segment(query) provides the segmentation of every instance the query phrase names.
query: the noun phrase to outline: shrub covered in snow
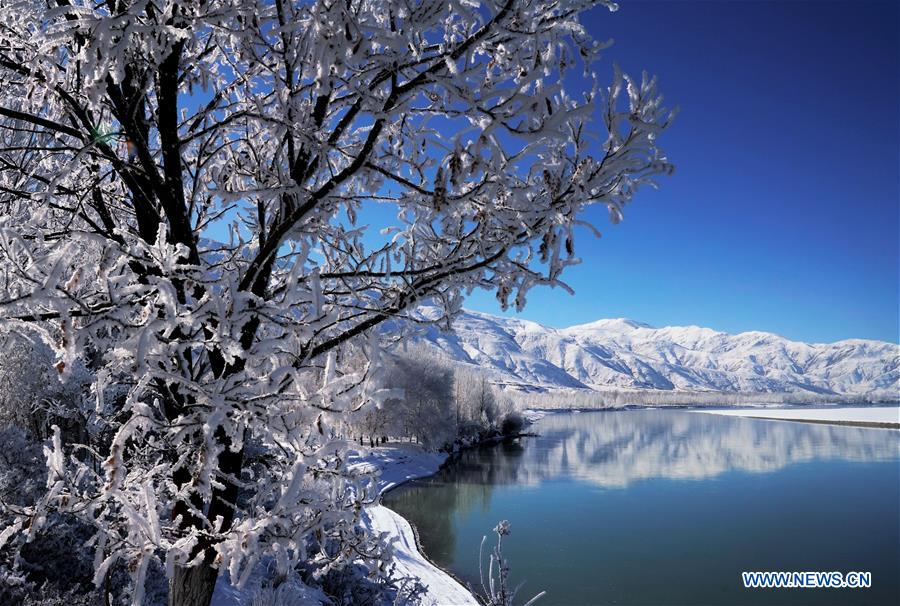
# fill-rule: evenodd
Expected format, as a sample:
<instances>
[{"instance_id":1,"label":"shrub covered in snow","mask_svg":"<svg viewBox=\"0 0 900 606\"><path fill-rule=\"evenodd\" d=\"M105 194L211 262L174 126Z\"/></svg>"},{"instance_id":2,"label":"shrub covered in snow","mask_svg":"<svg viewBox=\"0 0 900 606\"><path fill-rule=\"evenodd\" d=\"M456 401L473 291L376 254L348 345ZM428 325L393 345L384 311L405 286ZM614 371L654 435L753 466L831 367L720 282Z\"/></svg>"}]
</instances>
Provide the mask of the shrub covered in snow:
<instances>
[{"instance_id":1,"label":"shrub covered in snow","mask_svg":"<svg viewBox=\"0 0 900 606\"><path fill-rule=\"evenodd\" d=\"M0 428L0 500L0 545L6 544L6 549L0 549L0 604L19 604L85 606L103 603L106 593L115 603L124 593L127 577L121 570L115 571L98 588L94 582L94 550L92 539L96 529L70 513L48 512L35 531L29 526L18 526L16 514L46 498L48 472L42 445L20 427L9 424Z\"/></svg>"}]
</instances>

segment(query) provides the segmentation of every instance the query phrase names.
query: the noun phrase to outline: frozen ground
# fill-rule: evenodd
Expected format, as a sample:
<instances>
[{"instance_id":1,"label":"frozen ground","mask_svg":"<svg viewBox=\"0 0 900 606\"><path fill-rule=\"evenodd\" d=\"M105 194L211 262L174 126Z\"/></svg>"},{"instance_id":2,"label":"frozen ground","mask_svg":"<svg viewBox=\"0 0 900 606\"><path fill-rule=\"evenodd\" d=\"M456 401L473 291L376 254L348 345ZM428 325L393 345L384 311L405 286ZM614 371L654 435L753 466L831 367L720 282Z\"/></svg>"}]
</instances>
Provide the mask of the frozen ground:
<instances>
[{"instance_id":1,"label":"frozen ground","mask_svg":"<svg viewBox=\"0 0 900 606\"><path fill-rule=\"evenodd\" d=\"M477 606L478 602L465 587L445 572L428 561L419 551L413 529L403 517L383 505L377 504L366 508L365 521L369 528L377 532L388 532L391 538L396 537L394 548L396 566L395 573L399 577L416 577L428 588L424 603L439 606ZM446 458L446 454L428 453L413 445L398 445L373 449L367 457L353 464L361 469L381 469L378 490L382 493L408 480L433 475Z\"/></svg>"},{"instance_id":2,"label":"frozen ground","mask_svg":"<svg viewBox=\"0 0 900 606\"><path fill-rule=\"evenodd\" d=\"M757 408L735 409L697 410L695 412L757 418L855 425L900 429L900 407L894 406L878 406L871 407L786 408Z\"/></svg>"}]
</instances>

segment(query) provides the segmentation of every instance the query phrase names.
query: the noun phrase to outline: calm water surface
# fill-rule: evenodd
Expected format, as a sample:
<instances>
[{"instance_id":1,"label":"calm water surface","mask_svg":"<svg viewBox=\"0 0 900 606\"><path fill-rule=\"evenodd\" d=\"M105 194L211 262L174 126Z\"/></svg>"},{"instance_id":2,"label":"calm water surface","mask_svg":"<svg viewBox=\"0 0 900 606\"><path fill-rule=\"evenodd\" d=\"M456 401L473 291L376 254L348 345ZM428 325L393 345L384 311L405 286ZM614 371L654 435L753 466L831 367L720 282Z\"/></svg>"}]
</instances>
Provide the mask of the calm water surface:
<instances>
[{"instance_id":1,"label":"calm water surface","mask_svg":"<svg viewBox=\"0 0 900 606\"><path fill-rule=\"evenodd\" d=\"M481 539L502 518L512 522L512 535L503 543L515 583L524 581L520 603L542 589L548 592L538 605L817 604L821 605L900 604L900 431L737 418L675 410L637 410L631 411L550 414L533 427L540 437L522 439L517 443L470 452L436 476L406 485L386 495L383 501L417 526L424 551L438 564L478 588L478 549ZM747 590L742 587L740 572L747 570L824 571L872 571L873 588L864 590L837 589Z\"/></svg>"}]
</instances>

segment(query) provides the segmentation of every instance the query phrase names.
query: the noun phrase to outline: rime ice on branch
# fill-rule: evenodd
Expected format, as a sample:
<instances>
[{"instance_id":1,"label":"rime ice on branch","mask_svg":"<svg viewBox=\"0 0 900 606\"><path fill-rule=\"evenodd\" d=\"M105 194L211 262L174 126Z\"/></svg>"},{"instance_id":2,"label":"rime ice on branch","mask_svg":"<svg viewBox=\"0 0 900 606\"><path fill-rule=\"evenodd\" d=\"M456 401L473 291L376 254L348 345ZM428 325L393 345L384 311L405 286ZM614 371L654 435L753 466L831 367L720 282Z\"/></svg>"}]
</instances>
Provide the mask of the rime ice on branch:
<instances>
[{"instance_id":1,"label":"rime ice on branch","mask_svg":"<svg viewBox=\"0 0 900 606\"><path fill-rule=\"evenodd\" d=\"M671 119L651 78L639 82L616 72L611 86L602 87L592 68L604 46L590 38L577 17L594 2L557 0L299 2L291 0L130 1L0 0L0 313L5 320L39 325L57 354L56 370L64 375L79 361L93 369L91 427L98 429L85 449L56 438L48 451L51 487L39 507L75 512L97 526L97 581L109 566L125 564L134 575L136 603L151 558L165 563L174 603L207 600L217 569L227 569L239 584L265 553L284 570L303 560L328 568L356 559L379 562L386 554L379 540L356 533L358 506L366 493L345 466L347 444L339 439L345 418L383 403L379 359L383 344L371 329L426 300L439 304L446 320L459 310L463 295L478 287L495 291L501 304L521 308L534 285L562 286L561 271L575 262L575 230L585 206L605 204L616 221L637 188L671 169L656 140ZM230 234L222 244L203 238L213 228ZM109 385L127 386L124 394L111 398ZM587 92L566 92L565 81Z\"/></svg>"}]
</instances>

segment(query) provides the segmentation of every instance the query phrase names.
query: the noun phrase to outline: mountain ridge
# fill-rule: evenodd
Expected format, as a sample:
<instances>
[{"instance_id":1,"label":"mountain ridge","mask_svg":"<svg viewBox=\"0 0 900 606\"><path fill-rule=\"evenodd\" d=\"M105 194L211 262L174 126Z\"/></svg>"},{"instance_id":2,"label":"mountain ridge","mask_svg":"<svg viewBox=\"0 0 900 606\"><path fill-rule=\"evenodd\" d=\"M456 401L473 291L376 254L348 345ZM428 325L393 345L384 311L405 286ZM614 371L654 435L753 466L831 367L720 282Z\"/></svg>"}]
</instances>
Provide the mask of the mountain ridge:
<instances>
[{"instance_id":1,"label":"mountain ridge","mask_svg":"<svg viewBox=\"0 0 900 606\"><path fill-rule=\"evenodd\" d=\"M881 341L851 338L831 343L805 343L760 330L732 334L697 326L656 327L626 318L605 319L558 329L528 320L500 317L464 309L454 322L452 334L430 326L415 338L455 362L479 366L501 385L548 390L564 388L587 389L596 391L627 390L739 393L802 393L841 396L860 396L896 399L900 385L900 345ZM423 317L434 315L425 307Z\"/></svg>"}]
</instances>

